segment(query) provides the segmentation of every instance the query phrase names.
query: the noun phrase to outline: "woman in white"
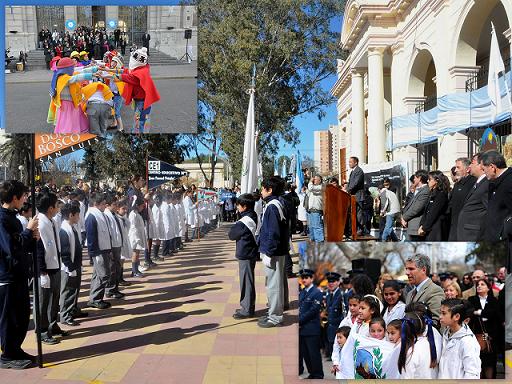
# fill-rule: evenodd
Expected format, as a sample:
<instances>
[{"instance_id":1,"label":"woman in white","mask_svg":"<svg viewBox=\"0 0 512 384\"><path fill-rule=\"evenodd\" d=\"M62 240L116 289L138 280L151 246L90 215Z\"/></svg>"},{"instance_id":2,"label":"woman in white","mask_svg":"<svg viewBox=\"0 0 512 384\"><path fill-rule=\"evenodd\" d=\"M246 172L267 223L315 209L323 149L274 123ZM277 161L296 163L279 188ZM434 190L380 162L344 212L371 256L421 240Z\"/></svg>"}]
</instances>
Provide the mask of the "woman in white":
<instances>
[{"instance_id":1,"label":"woman in white","mask_svg":"<svg viewBox=\"0 0 512 384\"><path fill-rule=\"evenodd\" d=\"M134 207L129 215L129 224L130 222L129 235L130 245L132 249L132 277L140 277L144 276L139 271L139 262L140 252L146 250L148 246L144 221L140 213L145 209L145 200L138 198L134 202Z\"/></svg>"},{"instance_id":2,"label":"woman in white","mask_svg":"<svg viewBox=\"0 0 512 384\"><path fill-rule=\"evenodd\" d=\"M303 236L307 236L307 212L305 207L304 206L304 200L306 196L307 187L303 186L301 190L298 194L300 202L297 212L298 218L298 220L302 222L303 228L302 234Z\"/></svg>"}]
</instances>

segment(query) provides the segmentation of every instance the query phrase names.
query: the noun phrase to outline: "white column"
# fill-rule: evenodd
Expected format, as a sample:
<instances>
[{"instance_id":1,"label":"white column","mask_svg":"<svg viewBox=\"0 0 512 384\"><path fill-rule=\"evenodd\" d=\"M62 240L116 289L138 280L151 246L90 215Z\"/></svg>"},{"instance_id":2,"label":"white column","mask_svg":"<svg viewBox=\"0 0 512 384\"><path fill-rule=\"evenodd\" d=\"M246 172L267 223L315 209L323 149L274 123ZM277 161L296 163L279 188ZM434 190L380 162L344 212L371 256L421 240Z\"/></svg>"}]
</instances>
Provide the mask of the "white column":
<instances>
[{"instance_id":1,"label":"white column","mask_svg":"<svg viewBox=\"0 0 512 384\"><path fill-rule=\"evenodd\" d=\"M350 129L351 131L350 140L351 138L350 153L347 153L347 158L354 156L358 157L361 163L365 163L365 131L364 122L365 118L364 111L364 94L363 73L357 70L352 70L351 74L352 76L352 83L351 87L352 93L352 111L351 115L352 119L352 123Z\"/></svg>"},{"instance_id":2,"label":"white column","mask_svg":"<svg viewBox=\"0 0 512 384\"><path fill-rule=\"evenodd\" d=\"M379 47L377 48L370 48L368 52L368 149L369 147L368 160L369 164L382 162L386 160L385 125L384 116L384 93L383 70L383 53L385 48Z\"/></svg>"}]
</instances>

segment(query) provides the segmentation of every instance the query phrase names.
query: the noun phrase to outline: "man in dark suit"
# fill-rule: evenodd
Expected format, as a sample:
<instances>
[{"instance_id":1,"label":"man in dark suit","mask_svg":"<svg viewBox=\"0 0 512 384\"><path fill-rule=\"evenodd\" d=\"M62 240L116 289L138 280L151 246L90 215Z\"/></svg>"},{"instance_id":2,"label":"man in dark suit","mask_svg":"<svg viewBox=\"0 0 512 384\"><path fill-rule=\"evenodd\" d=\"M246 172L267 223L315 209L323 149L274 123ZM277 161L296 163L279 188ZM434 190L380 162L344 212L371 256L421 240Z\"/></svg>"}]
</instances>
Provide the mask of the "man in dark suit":
<instances>
[{"instance_id":1,"label":"man in dark suit","mask_svg":"<svg viewBox=\"0 0 512 384\"><path fill-rule=\"evenodd\" d=\"M364 218L363 205L365 196L364 195L364 171L358 166L359 160L357 157L353 156L349 158L349 166L351 170L347 187L347 192L351 195L355 195L356 199L356 214L358 236L365 233Z\"/></svg>"},{"instance_id":2,"label":"man in dark suit","mask_svg":"<svg viewBox=\"0 0 512 384\"><path fill-rule=\"evenodd\" d=\"M299 375L301 375L302 359L304 359L309 374L308 379L323 379L324 376L320 349L321 343L320 309L323 298L323 294L313 283L314 270L306 269L299 271L304 286L299 295Z\"/></svg>"},{"instance_id":3,"label":"man in dark suit","mask_svg":"<svg viewBox=\"0 0 512 384\"><path fill-rule=\"evenodd\" d=\"M431 270L431 260L426 256L421 254L417 254L408 258L405 263L406 274L410 284L414 287L406 296L406 304L417 302L424 302L432 313L433 320L435 325L438 326L440 316L441 302L445 297L443 289L432 281L429 277Z\"/></svg>"},{"instance_id":4,"label":"man in dark suit","mask_svg":"<svg viewBox=\"0 0 512 384\"><path fill-rule=\"evenodd\" d=\"M489 182L486 177L480 162L481 154L478 153L473 156L470 166L470 174L477 180L467 195L458 217L457 228L457 234L454 240L461 241L480 241L483 239L484 225L486 219L488 202L488 194Z\"/></svg>"},{"instance_id":5,"label":"man in dark suit","mask_svg":"<svg viewBox=\"0 0 512 384\"><path fill-rule=\"evenodd\" d=\"M148 56L149 56L149 42L151 38L149 33L146 32L143 36L142 39L144 48L145 47L146 47Z\"/></svg>"},{"instance_id":6,"label":"man in dark suit","mask_svg":"<svg viewBox=\"0 0 512 384\"><path fill-rule=\"evenodd\" d=\"M497 242L505 239L504 228L505 221L512 215L512 168L507 168L505 157L496 151L487 151L481 155L481 163L486 176L489 181L489 196L487 217L485 227L484 241Z\"/></svg>"},{"instance_id":7,"label":"man in dark suit","mask_svg":"<svg viewBox=\"0 0 512 384\"><path fill-rule=\"evenodd\" d=\"M457 241L457 234L458 218L467 196L475 184L476 178L469 173L471 161L467 158L459 158L454 162L456 163L455 167L456 175L458 180L454 185L450 197L448 209L450 213L450 229L448 241Z\"/></svg>"},{"instance_id":8,"label":"man in dark suit","mask_svg":"<svg viewBox=\"0 0 512 384\"><path fill-rule=\"evenodd\" d=\"M412 241L420 241L424 239L424 236L418 236L418 230L420 226L420 222L426 206L429 200L430 191L427 184L428 180L428 173L424 170L417 170L414 176L415 195L409 201L402 211L402 217L401 222L403 227L407 229L408 238Z\"/></svg>"}]
</instances>

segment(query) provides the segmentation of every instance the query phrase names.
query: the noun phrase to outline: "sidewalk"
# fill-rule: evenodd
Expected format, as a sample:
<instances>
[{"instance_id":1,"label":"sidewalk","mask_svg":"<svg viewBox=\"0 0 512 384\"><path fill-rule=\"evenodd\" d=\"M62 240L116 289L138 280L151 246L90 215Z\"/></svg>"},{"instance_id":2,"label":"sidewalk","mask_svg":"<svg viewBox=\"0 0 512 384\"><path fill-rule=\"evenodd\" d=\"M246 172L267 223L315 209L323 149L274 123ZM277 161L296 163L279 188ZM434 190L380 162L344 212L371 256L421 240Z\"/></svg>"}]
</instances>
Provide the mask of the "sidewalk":
<instances>
[{"instance_id":1,"label":"sidewalk","mask_svg":"<svg viewBox=\"0 0 512 384\"><path fill-rule=\"evenodd\" d=\"M234 242L227 240L228 223L199 241L188 244L184 250L163 262L155 269L146 272L146 277L125 288L126 299L112 300L113 308L102 311L87 309L90 314L78 327L62 327L73 333L54 346L43 345L45 369L32 368L24 371L0 370L0 383L132 383L136 384L181 383L193 384L240 383L298 383L298 361L297 292L296 279L289 280L292 309L285 314L285 326L265 330L257 326L256 319L237 321L231 317L238 305L239 293L237 262L234 256ZM256 266L257 294L257 316L265 313L266 298L261 263ZM92 267L86 266L80 301L83 306L87 298ZM36 354L35 334L30 330L24 346L29 353Z\"/></svg>"},{"instance_id":2,"label":"sidewalk","mask_svg":"<svg viewBox=\"0 0 512 384\"><path fill-rule=\"evenodd\" d=\"M165 65L151 66L151 72L154 79L174 79L193 78L197 77L197 61L193 61L191 64L181 63L170 65ZM7 84L28 83L37 83L42 82L49 83L51 80L52 72L48 70L35 70L31 71L29 67L29 71L25 72L5 73L5 81Z\"/></svg>"}]
</instances>

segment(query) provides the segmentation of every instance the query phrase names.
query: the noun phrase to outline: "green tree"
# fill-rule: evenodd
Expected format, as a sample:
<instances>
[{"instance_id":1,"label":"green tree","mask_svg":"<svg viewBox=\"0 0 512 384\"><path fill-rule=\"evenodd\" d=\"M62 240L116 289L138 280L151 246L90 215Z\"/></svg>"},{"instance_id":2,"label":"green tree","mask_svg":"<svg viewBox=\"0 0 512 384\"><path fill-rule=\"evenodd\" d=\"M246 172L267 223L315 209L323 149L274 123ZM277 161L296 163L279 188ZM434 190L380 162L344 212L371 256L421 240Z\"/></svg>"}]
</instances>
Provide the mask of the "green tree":
<instances>
[{"instance_id":1,"label":"green tree","mask_svg":"<svg viewBox=\"0 0 512 384\"><path fill-rule=\"evenodd\" d=\"M96 182L100 180L110 180L115 181L128 180L132 174L146 175L146 157L149 155L157 158L160 160L173 164L182 162L185 156L188 152L187 146L183 144L178 135L159 134L141 135L134 135L116 134L110 138L94 144L85 150L84 160L82 165L85 169L86 179Z\"/></svg>"},{"instance_id":2,"label":"green tree","mask_svg":"<svg viewBox=\"0 0 512 384\"><path fill-rule=\"evenodd\" d=\"M6 139L0 146L0 162L7 167L7 179L15 179L20 181L28 185L29 183L29 177L32 145L31 134L17 134L13 135L6 135ZM20 165L23 167L21 173L19 169ZM20 172L22 177L20 180Z\"/></svg>"},{"instance_id":3,"label":"green tree","mask_svg":"<svg viewBox=\"0 0 512 384\"><path fill-rule=\"evenodd\" d=\"M246 91L249 87L253 64L256 64L255 101L255 112L257 128L259 132L259 151L266 157L277 152L280 139L292 144L298 143L299 133L292 123L294 118L306 113L315 112L324 117L322 107L334 101L332 96L320 86L322 81L335 72L339 50L338 45L339 33L330 31L330 23L333 18L342 16L345 1L333 0L285 0L277 1L263 0L245 1L201 0L199 4L199 45L201 49L198 64L198 99L200 116L198 129L200 137L222 142L213 153L218 154L222 151L228 155L235 175L240 173L244 142L243 138L249 97Z\"/></svg>"}]
</instances>

